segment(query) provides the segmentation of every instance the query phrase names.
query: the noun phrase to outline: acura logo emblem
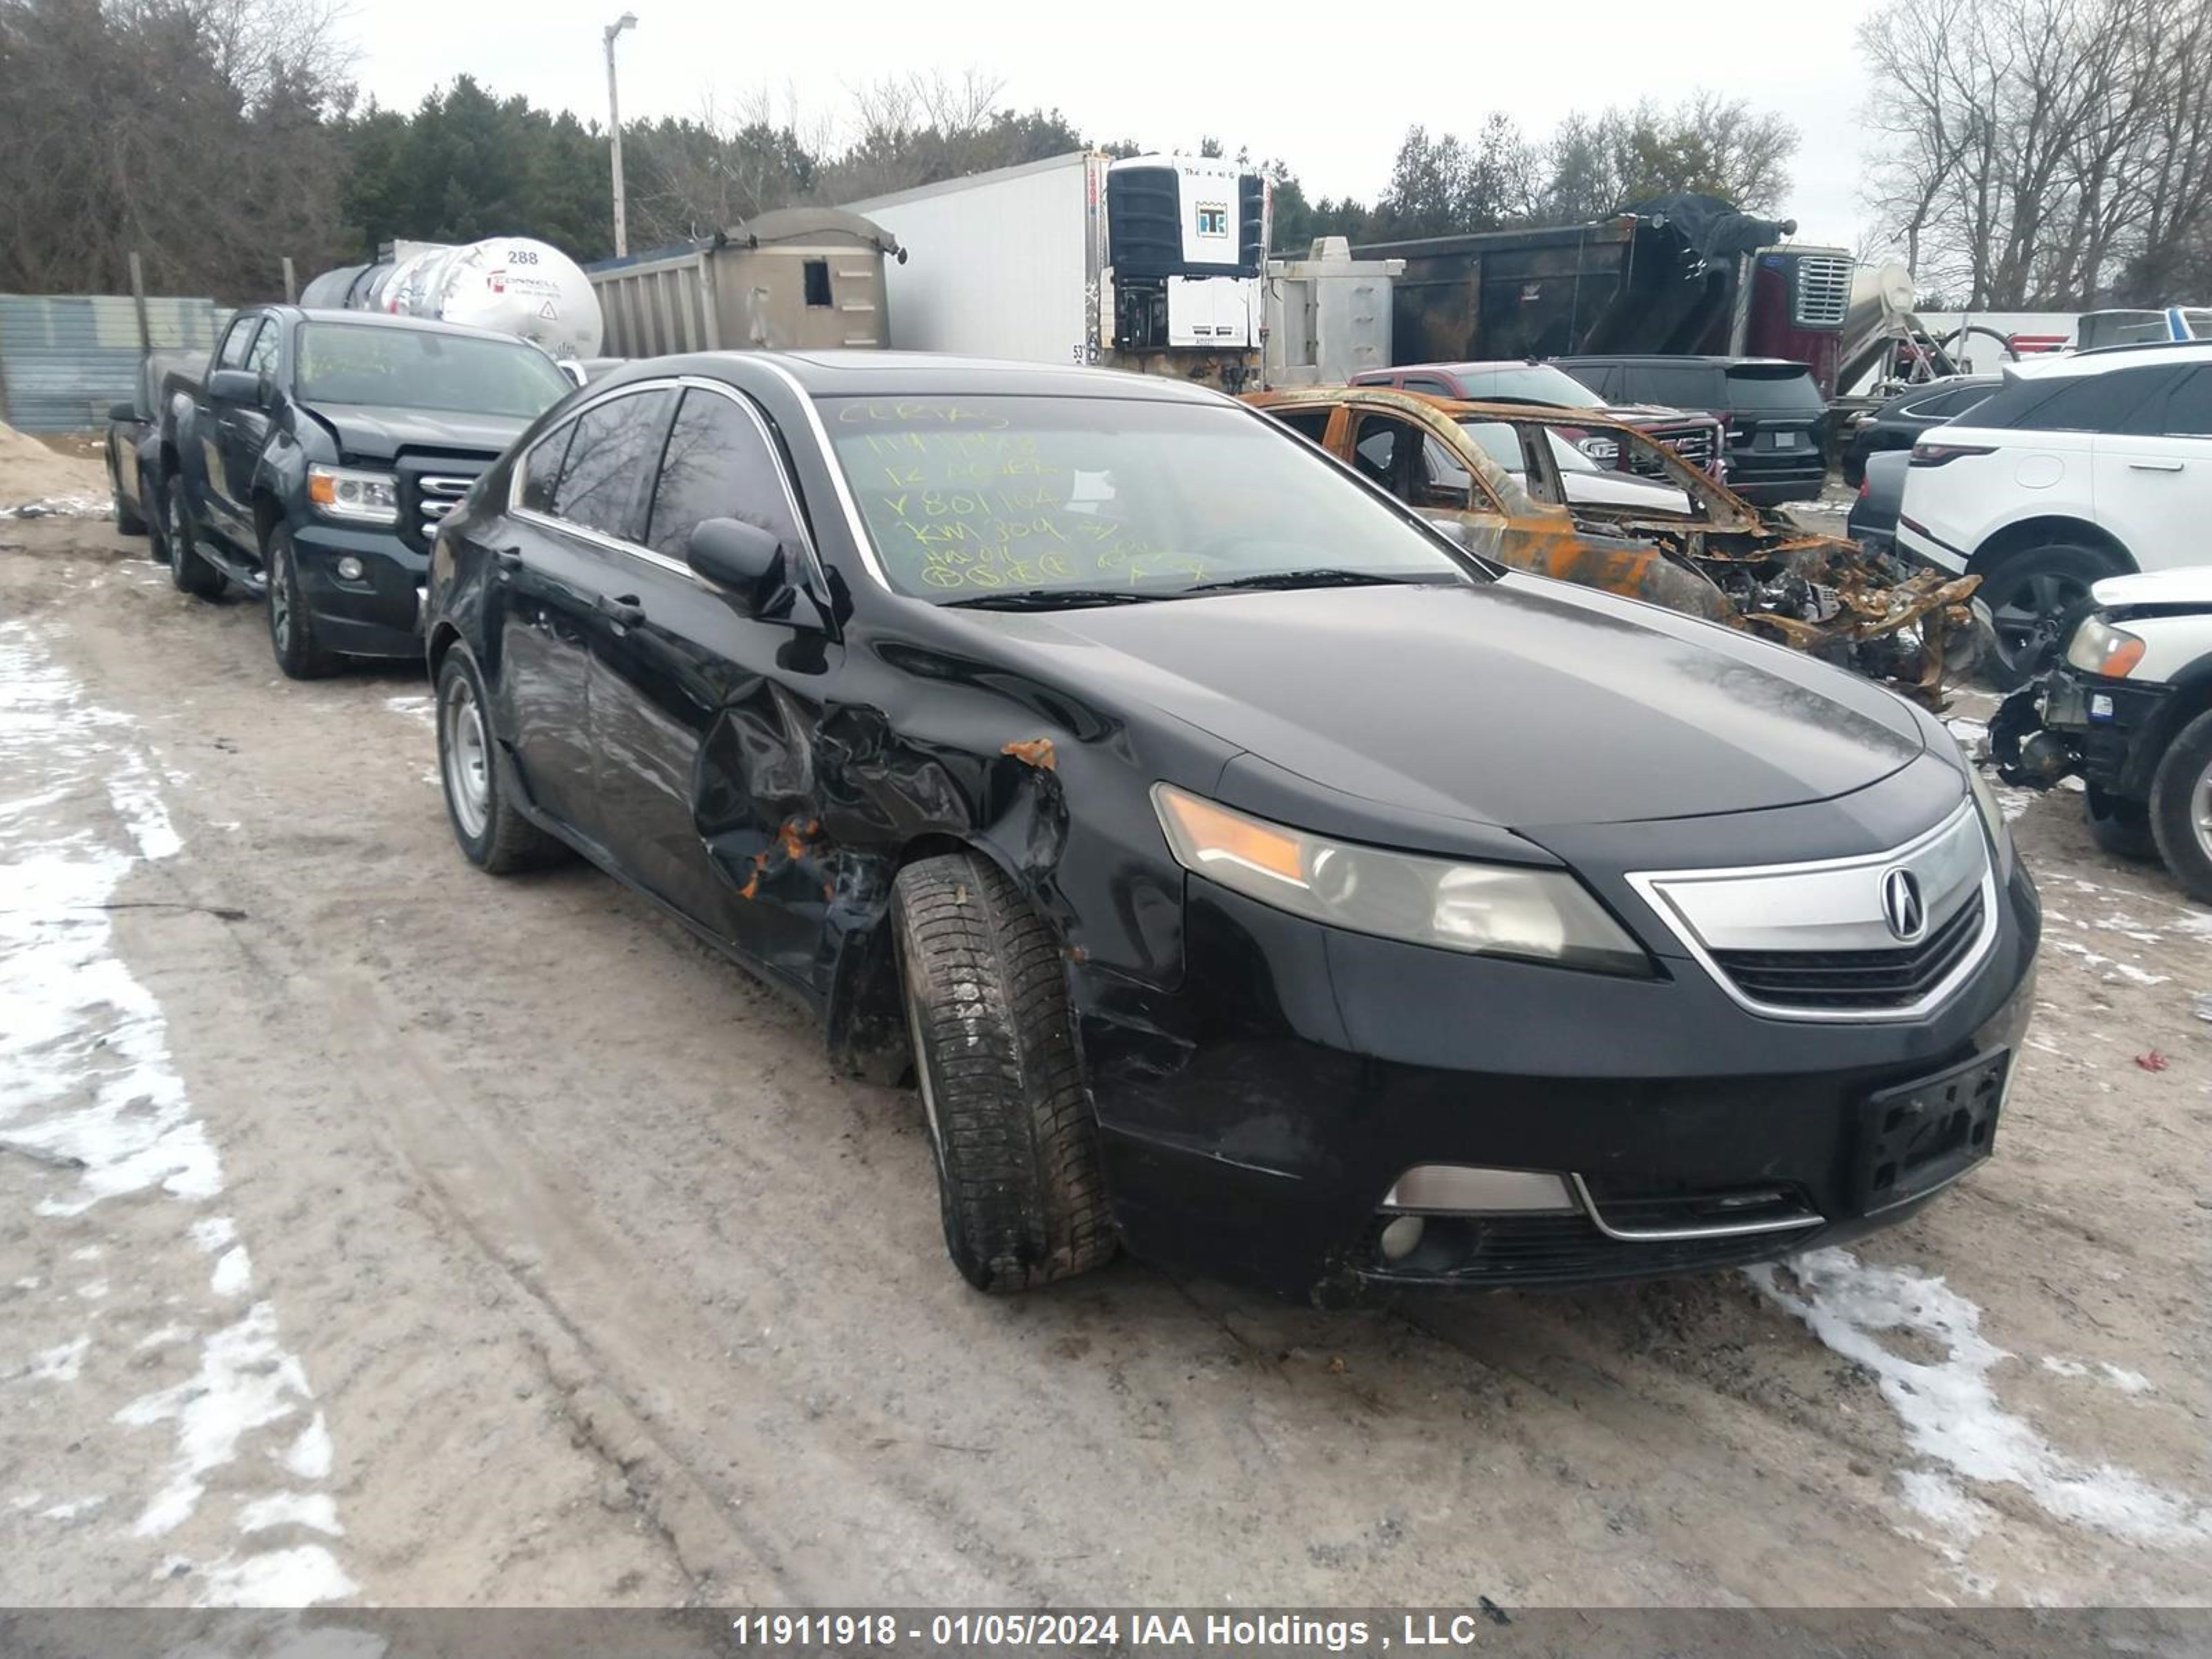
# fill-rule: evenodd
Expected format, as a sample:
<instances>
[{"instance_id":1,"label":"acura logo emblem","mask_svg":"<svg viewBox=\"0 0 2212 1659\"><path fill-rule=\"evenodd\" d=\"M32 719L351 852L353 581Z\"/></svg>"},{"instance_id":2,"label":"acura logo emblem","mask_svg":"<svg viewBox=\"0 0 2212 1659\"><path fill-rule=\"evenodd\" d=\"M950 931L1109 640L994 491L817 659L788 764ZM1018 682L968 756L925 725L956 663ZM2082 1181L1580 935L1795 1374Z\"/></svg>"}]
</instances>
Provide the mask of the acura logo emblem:
<instances>
[{"instance_id":1,"label":"acura logo emblem","mask_svg":"<svg viewBox=\"0 0 2212 1659\"><path fill-rule=\"evenodd\" d=\"M1890 869L1881 879L1881 908L1890 932L1899 940L1909 944L1917 939L1925 930L1927 917L1919 880L1913 872L1902 866Z\"/></svg>"}]
</instances>

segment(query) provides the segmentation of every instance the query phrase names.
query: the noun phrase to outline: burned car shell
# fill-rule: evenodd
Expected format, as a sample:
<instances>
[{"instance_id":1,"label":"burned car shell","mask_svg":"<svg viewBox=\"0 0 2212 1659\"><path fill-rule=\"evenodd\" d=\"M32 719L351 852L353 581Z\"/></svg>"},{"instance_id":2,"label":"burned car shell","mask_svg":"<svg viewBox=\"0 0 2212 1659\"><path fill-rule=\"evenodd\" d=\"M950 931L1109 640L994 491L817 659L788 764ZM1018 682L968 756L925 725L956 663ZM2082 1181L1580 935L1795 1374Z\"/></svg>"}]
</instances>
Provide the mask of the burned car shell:
<instances>
[{"instance_id":1,"label":"burned car shell","mask_svg":"<svg viewBox=\"0 0 2212 1659\"><path fill-rule=\"evenodd\" d=\"M1358 386L1250 393L1244 400L1281 418L1325 408L1331 416L1316 441L1340 459L1354 464L1363 416L1408 421L1443 447L1473 481L1477 498L1467 505L1419 500L1410 480L1400 480L1398 492L1426 514L1462 523L1470 546L1515 568L1575 582L1750 630L1897 686L1932 708L1942 707L1945 675L1972 662L1979 633L1969 601L1978 582L1905 565L1843 539L1804 532L1769 521L1756 508L1633 427L1593 413L1462 401L1380 388ZM1638 461L1619 470L1670 485L1687 497L1691 514L1655 514L1594 501L1563 506L1568 492L1541 434L1562 425L1611 436ZM1468 418L1511 424L1522 435L1536 495L1498 467L1459 424Z\"/></svg>"},{"instance_id":2,"label":"burned car shell","mask_svg":"<svg viewBox=\"0 0 2212 1659\"><path fill-rule=\"evenodd\" d=\"M1117 1233L1139 1255L1318 1297L1391 1284L1538 1284L1634 1276L1765 1257L1902 1219L1966 1166L1885 1196L1877 1168L1883 1092L1978 1073L1989 1091L2025 1025L2038 921L2033 890L2003 836L1977 826L1978 936L1931 996L1892 1009L1796 1016L1750 1007L1663 914L1652 881L1777 866L1877 870L1976 817L1955 747L1934 719L1881 689L1756 640L1588 590L1473 567L1465 583L1244 592L1049 613L945 609L886 585L823 421L827 399L926 402L1006 394L1143 404L1227 400L1157 379L878 353L706 354L633 365L575 394L540 421L441 530L434 559L427 646L432 665L464 647L483 665L499 775L527 813L812 1010L839 1061L887 1082L907 1065L889 897L903 864L964 849L1006 871L1058 939ZM737 395L766 423L803 529L787 615L747 616L675 561L586 536L560 568L519 548L544 526L519 510L520 461L580 411L660 385ZM1574 873L1650 954L1648 977L1618 977L1439 950L1320 926L1185 872L1165 841L1151 792L1164 783L1279 823L1379 848ZM1576 1201L1497 1234L1439 1218L1429 1253L1387 1262L1376 1251L1382 1200L1410 1167L1438 1162L1571 1173ZM545 696L574 698L589 726L532 730ZM564 668L515 659L562 634ZM1406 510L1364 483L1383 514Z\"/></svg>"}]
</instances>

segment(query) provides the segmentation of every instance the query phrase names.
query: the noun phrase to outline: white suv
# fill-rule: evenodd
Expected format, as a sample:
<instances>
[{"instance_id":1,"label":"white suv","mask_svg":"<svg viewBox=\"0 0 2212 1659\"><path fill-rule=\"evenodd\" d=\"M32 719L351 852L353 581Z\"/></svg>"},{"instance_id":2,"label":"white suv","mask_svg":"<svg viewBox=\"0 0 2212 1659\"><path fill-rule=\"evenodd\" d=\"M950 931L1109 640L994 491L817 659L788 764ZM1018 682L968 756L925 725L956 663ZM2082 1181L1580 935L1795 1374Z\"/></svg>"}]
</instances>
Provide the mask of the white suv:
<instances>
[{"instance_id":1,"label":"white suv","mask_svg":"<svg viewBox=\"0 0 2212 1659\"><path fill-rule=\"evenodd\" d=\"M2091 584L2106 576L2212 562L2212 340L2092 350L2011 370L2001 388L1954 422L1926 432L1912 449L1896 538L1899 551L1947 570L1982 575L1981 596L1994 614L1996 638L1987 668L2002 688L2019 684L2053 654L2063 618L2087 600Z\"/></svg>"}]
</instances>

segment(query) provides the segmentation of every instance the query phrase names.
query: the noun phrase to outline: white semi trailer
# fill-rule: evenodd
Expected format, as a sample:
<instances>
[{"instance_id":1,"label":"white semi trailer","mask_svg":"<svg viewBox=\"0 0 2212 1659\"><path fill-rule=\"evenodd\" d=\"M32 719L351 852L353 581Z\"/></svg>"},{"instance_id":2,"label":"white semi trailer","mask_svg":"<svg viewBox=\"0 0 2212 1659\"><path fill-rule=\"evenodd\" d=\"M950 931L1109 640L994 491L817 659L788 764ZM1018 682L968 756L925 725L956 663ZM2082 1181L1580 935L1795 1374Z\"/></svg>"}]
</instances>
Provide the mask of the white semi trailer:
<instances>
[{"instance_id":1,"label":"white semi trailer","mask_svg":"<svg viewBox=\"0 0 2212 1659\"><path fill-rule=\"evenodd\" d=\"M910 257L884 270L891 346L1033 362L1095 364L1190 379L1235 392L1261 384L1265 326L1264 266L1271 228L1271 187L1267 178L1222 160L1172 155L1118 158L1085 151L846 204L886 230Z\"/></svg>"}]
</instances>

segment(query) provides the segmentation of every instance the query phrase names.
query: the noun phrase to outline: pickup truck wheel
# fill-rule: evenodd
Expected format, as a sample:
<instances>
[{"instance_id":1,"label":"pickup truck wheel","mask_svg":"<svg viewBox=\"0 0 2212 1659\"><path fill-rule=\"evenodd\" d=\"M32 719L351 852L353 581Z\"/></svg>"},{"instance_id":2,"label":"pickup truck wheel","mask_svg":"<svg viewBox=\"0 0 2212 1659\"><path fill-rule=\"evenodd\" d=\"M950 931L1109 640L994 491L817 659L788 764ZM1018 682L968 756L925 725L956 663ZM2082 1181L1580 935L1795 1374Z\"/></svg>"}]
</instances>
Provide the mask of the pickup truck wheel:
<instances>
[{"instance_id":1,"label":"pickup truck wheel","mask_svg":"<svg viewBox=\"0 0 2212 1659\"><path fill-rule=\"evenodd\" d=\"M319 645L300 576L296 552L289 530L281 524L271 526L264 538L264 567L267 573L267 612L273 653L280 670L290 678L306 680L329 677L342 666L339 658Z\"/></svg>"},{"instance_id":2,"label":"pickup truck wheel","mask_svg":"<svg viewBox=\"0 0 2212 1659\"><path fill-rule=\"evenodd\" d=\"M212 599L222 593L224 580L221 572L198 551L185 501L182 481L173 478L167 481L163 492L163 543L174 587L196 598Z\"/></svg>"},{"instance_id":3,"label":"pickup truck wheel","mask_svg":"<svg viewBox=\"0 0 2212 1659\"><path fill-rule=\"evenodd\" d=\"M909 1038L938 1173L943 1229L952 1261L975 1288L998 1294L1023 1290L1079 1273L1106 1262L1115 1251L1091 1107L1082 1079L1060 948L1053 934L1003 872L978 857L958 853L921 860L902 870L895 885L893 909Z\"/></svg>"},{"instance_id":4,"label":"pickup truck wheel","mask_svg":"<svg viewBox=\"0 0 2212 1659\"><path fill-rule=\"evenodd\" d=\"M1985 574L1978 597L1989 605L1994 618L1994 643L1984 658L1984 671L1999 690L2014 690L2051 665L2064 638L2061 631L2068 617L2087 600L2093 583L2117 573L2113 562L2097 550L2075 544L2054 543L2016 550L1998 559Z\"/></svg>"},{"instance_id":5,"label":"pickup truck wheel","mask_svg":"<svg viewBox=\"0 0 2212 1659\"><path fill-rule=\"evenodd\" d=\"M2144 802L2124 799L2091 784L2084 796L2085 822L2094 842L2102 850L2118 858L2146 862L2160 857Z\"/></svg>"},{"instance_id":6,"label":"pickup truck wheel","mask_svg":"<svg viewBox=\"0 0 2212 1659\"><path fill-rule=\"evenodd\" d=\"M139 511L126 501L121 492L119 472L111 447L107 460L107 470L110 479L113 514L118 532L125 535L145 535L148 530L147 522Z\"/></svg>"},{"instance_id":7,"label":"pickup truck wheel","mask_svg":"<svg viewBox=\"0 0 2212 1659\"><path fill-rule=\"evenodd\" d=\"M2161 858L2185 890L2199 902L2212 903L2212 712L2200 715L2182 729L2166 750L2154 775L2148 807L2150 825Z\"/></svg>"},{"instance_id":8,"label":"pickup truck wheel","mask_svg":"<svg viewBox=\"0 0 2212 1659\"><path fill-rule=\"evenodd\" d=\"M148 516L149 557L165 565L169 562L163 522L165 505L161 489L146 474L142 467L138 476L137 498Z\"/></svg>"},{"instance_id":9,"label":"pickup truck wheel","mask_svg":"<svg viewBox=\"0 0 2212 1659\"><path fill-rule=\"evenodd\" d=\"M453 828L462 851L471 862L491 874L504 874L556 862L566 854L562 844L522 817L507 799L495 745L481 675L466 649L456 647L442 659L436 682L437 732L440 775Z\"/></svg>"}]
</instances>

